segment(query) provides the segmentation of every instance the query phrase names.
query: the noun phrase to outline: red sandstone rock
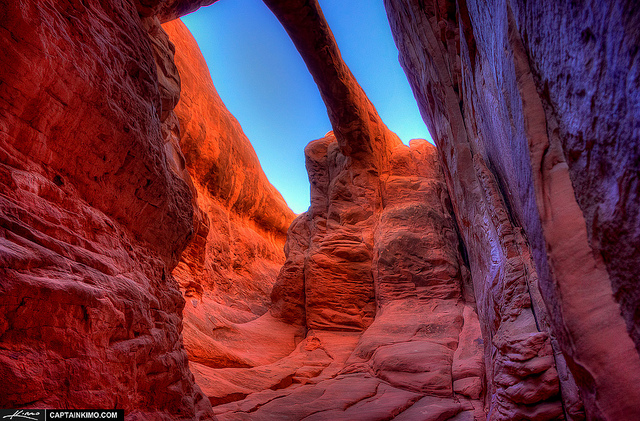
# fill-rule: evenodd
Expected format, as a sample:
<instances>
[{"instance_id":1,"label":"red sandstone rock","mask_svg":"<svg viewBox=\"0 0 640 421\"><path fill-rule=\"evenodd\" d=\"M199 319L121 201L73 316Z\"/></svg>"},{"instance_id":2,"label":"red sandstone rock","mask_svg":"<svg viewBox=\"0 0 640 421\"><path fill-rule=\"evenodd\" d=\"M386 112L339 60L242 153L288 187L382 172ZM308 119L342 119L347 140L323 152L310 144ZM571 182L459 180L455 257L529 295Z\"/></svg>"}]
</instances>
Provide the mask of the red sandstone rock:
<instances>
[{"instance_id":1,"label":"red sandstone rock","mask_svg":"<svg viewBox=\"0 0 640 421\"><path fill-rule=\"evenodd\" d=\"M156 14L163 23L170 21L195 11L196 10L201 7L211 5L218 0L161 0L161 4ZM149 1L157 1L155 0L139 0L140 2Z\"/></svg>"},{"instance_id":2,"label":"red sandstone rock","mask_svg":"<svg viewBox=\"0 0 640 421\"><path fill-rule=\"evenodd\" d=\"M346 165L347 159L339 152L335 138L331 133L325 138L312 142L305 150L311 183L311 204L306 216L309 235L304 260L299 260L294 252L293 258L305 268L296 272L303 277L297 278L286 277L303 289L306 325L311 328L326 329L359 330L369 325L375 313L374 289L371 271L373 224L375 220L374 207L377 192L373 187L376 178L368 176L367 171L358 171ZM361 186L355 186L349 181L360 176ZM289 267L294 262L288 261L285 268ZM300 244L295 242L290 250ZM283 300L292 300L285 296Z\"/></svg>"},{"instance_id":3,"label":"red sandstone rock","mask_svg":"<svg viewBox=\"0 0 640 421\"><path fill-rule=\"evenodd\" d=\"M175 61L180 74L182 88L180 101L175 111L180 125L180 149L184 155L184 166L192 176L197 205L201 210L194 219L196 238L185 251L179 264L173 272L187 299L184 315L185 346L190 360L211 367L248 367L265 363L260 359L271 354L268 346L286 341L273 330L279 331L291 340L279 356L285 356L295 348L292 330L277 326L264 327L264 331L245 328L250 324L243 324L266 312L273 283L284 260L283 249L286 231L294 216L277 190L267 181L254 151L239 124L222 103L214 87L206 64L193 37L179 20L163 25L175 46ZM234 342L234 338L242 338L242 344Z\"/></svg>"},{"instance_id":4,"label":"red sandstone rock","mask_svg":"<svg viewBox=\"0 0 640 421\"><path fill-rule=\"evenodd\" d=\"M386 168L391 150L400 144L398 137L389 131L341 58L340 53L317 2L295 1L271 1L265 2L274 12L293 40L315 80L327 107L335 134L311 143L305 151L312 188L312 200L306 224L310 234L305 260L304 281L289 279L303 287L306 310L306 325L315 328L338 328L346 330L363 329L371 323L375 311L374 290L370 269L373 249L373 229L380 206L379 175ZM280 312L287 313L287 309L280 308Z\"/></svg>"},{"instance_id":5,"label":"red sandstone rock","mask_svg":"<svg viewBox=\"0 0 640 421\"><path fill-rule=\"evenodd\" d=\"M135 0L135 4L140 15L145 17L154 16L158 17L161 22L166 22L178 18L194 11L200 7L209 5L218 0Z\"/></svg>"},{"instance_id":6,"label":"red sandstone rock","mask_svg":"<svg viewBox=\"0 0 640 421\"><path fill-rule=\"evenodd\" d=\"M428 419L483 418L482 351L478 318L468 289L446 188L434 147L423 141L413 141L410 148L399 144L397 137L386 128L339 57L338 50L315 2L268 2L292 36L324 95L335 132L310 143L305 151L311 186L311 205L308 212L298 217L290 228L286 248L287 258L272 293L274 304L271 313L282 320L303 325L309 330L307 336L289 356L261 366L213 369L194 365L199 382L213 403L226 403L215 407L216 414L223 420L244 419L390 419L409 410L415 416L428 407ZM459 393L453 391L454 380L458 382ZM348 339L348 347L339 342ZM334 93L328 88L338 86Z\"/></svg>"},{"instance_id":7,"label":"red sandstone rock","mask_svg":"<svg viewBox=\"0 0 640 421\"><path fill-rule=\"evenodd\" d=\"M1 37L0 104L0 293L0 376L7 385L0 404L15 407L124 407L130 419L212 419L210 401L221 419L371 419L445 420L584 419L580 391L590 418L637 419L638 356L633 265L639 251L627 246L637 238L636 142L631 130L636 118L633 88L611 90L618 74L628 74L627 85L634 87L633 38L590 26L591 13L625 29L637 28L637 13L586 6L499 4L387 0L387 7L403 62L423 112L437 136L440 150L418 140L407 149L385 126L343 62L315 0L267 1L292 37L320 88L335 131L309 145L305 151L312 188L312 206L289 227L285 262L272 293L272 311L265 314L270 289L283 259L281 249L293 215L265 177L245 135L218 98L196 44L179 21L165 25L176 49L159 23L209 2L141 0L132 5L8 3L2 26L11 36ZM589 72L593 62L606 63L598 46L611 36L621 42L621 59L607 65L611 72ZM174 275L186 297L184 344L202 394L189 371L180 331L183 304ZM563 35L558 41L535 35L560 26ZM626 161L612 168L612 155L626 147ZM563 26L568 14L585 16ZM569 49L574 60L557 61ZM193 238L176 268L181 250ZM621 318L612 292L621 303Z\"/></svg>"},{"instance_id":8,"label":"red sandstone rock","mask_svg":"<svg viewBox=\"0 0 640 421\"><path fill-rule=\"evenodd\" d=\"M311 143L305 151L312 188L312 200L305 224L310 233L308 251L305 258L304 283L294 280L304 292L306 324L310 327L324 329L360 330L369 325L375 312L374 289L370 270L373 248L373 230L380 206L379 177L388 165L388 160L392 149L400 144L398 137L389 131L343 61L332 34L316 2L297 1L269 1L265 2L274 12L289 34L314 78L326 105L335 134ZM282 313L288 313L288 309L282 308L275 296L276 305ZM292 302L297 312L300 305Z\"/></svg>"},{"instance_id":9,"label":"red sandstone rock","mask_svg":"<svg viewBox=\"0 0 640 421\"><path fill-rule=\"evenodd\" d=\"M640 263L640 249L636 246L640 241L640 187L637 182L640 175L640 136L637 130L640 119L639 81L636 48L640 41L640 12L635 5L618 1L605 4L595 1L588 1L576 7L560 3L523 5L520 1L512 6L514 22L522 36L522 47L531 64L547 120L555 120L553 130L557 129L557 140L550 136L550 144L561 143L572 188L582 215L590 248L601 256L611 283L611 288L636 347L640 353L640 295L637 290L637 268ZM556 37L540 37L539 42L532 34L546 34L549 28L555 28ZM616 45L616 56L609 55L609 45ZM542 179L552 179L553 175L542 172ZM564 60L568 55L572 60Z\"/></svg>"},{"instance_id":10,"label":"red sandstone rock","mask_svg":"<svg viewBox=\"0 0 640 421\"><path fill-rule=\"evenodd\" d=\"M357 161L355 167L359 168L358 164L376 168L385 165L392 149L401 143L398 137L385 126L367 96L359 85L342 59L330 29L316 1L310 0L264 0L265 4L271 9L286 30L305 62L318 87L327 109L332 126L342 154Z\"/></svg>"},{"instance_id":11,"label":"red sandstone rock","mask_svg":"<svg viewBox=\"0 0 640 421\"><path fill-rule=\"evenodd\" d=\"M312 414L315 419L385 419L403 412L424 396L456 398L454 415L461 413L479 420L484 416L481 400L485 392L481 381L483 370L480 327L472 302L464 305L462 274L453 222L448 210L448 198L433 147L424 141L414 141L411 148L398 145L389 161L394 164L383 178L385 207L371 217L370 221L380 220L371 248L377 256L363 262L354 252L335 257L333 252L321 256L335 266L344 266L343 273L366 264L367 270L378 275L369 278L369 288L378 292L371 303L379 308L372 324L362 333L347 331L336 319L349 317L333 298L314 290L320 282L307 267L314 267L313 253L323 253L310 245L327 232L318 230L315 241L308 225L322 226L327 219L321 207L314 204L331 202L320 188L312 188L312 205L309 212L300 216L291 227L287 244L288 258L279 276L273 295L276 304L271 313L288 321L288 309L305 316L310 330L305 340L284 359L275 344L264 348L264 353L272 362L233 368L213 368L192 364L198 382L215 406L215 411L220 419L242 419L250 414L251 419L300 419ZM326 185L332 184L328 175L341 173L331 170L319 171L319 162L328 162L321 154L333 147L337 156L337 143L331 134L323 139L312 142L306 150L313 187L320 185L325 174ZM233 341L251 340L256 335L239 332L217 340L218 345ZM334 315L333 324L318 325L316 319L308 317L316 311L322 316ZM428 416L441 417L449 413L450 407L434 405ZM350 291L342 282L344 297L357 297L357 292ZM326 401L325 393L339 393L341 399ZM333 235L334 249L342 247L341 236ZM397 241L403 244L408 235L411 240L405 248L392 246ZM316 293L315 302L305 298ZM269 331L275 333L279 327L274 325ZM347 338L351 346L340 345Z\"/></svg>"},{"instance_id":12,"label":"red sandstone rock","mask_svg":"<svg viewBox=\"0 0 640 421\"><path fill-rule=\"evenodd\" d=\"M181 314L184 303L171 272L192 234L193 206L187 177L166 150L163 135L171 120L171 109L177 100L179 83L172 66L171 51L155 17L141 18L132 2L49 2L3 1L0 42L0 274L0 376L3 380L2 407L61 408L123 408L130 419L213 419L211 409L189 372L181 334Z\"/></svg>"}]
</instances>

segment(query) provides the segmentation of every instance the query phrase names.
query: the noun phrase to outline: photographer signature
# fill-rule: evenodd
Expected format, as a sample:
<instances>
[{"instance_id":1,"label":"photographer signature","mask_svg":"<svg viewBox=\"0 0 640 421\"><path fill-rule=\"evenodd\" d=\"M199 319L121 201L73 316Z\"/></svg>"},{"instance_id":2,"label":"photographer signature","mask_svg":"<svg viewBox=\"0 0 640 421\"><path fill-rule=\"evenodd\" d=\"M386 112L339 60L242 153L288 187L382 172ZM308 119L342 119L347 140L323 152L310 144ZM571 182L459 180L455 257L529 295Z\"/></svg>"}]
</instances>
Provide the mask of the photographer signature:
<instances>
[{"instance_id":1,"label":"photographer signature","mask_svg":"<svg viewBox=\"0 0 640 421\"><path fill-rule=\"evenodd\" d=\"M17 411L13 414L3 416L3 419L7 419L11 420L15 418L20 419L25 419L37 421L39 419L34 417L40 416L40 412L33 412L22 410L15 410Z\"/></svg>"}]
</instances>

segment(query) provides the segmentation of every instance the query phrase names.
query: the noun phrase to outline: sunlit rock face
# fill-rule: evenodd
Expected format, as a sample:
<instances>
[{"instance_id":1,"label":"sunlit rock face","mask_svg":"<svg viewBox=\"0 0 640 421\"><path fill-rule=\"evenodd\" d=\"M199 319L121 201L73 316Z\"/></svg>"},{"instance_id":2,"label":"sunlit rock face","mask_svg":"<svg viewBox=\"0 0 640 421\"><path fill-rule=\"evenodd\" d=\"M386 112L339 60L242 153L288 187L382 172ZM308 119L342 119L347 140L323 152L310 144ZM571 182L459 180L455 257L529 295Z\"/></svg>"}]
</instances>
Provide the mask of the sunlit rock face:
<instances>
[{"instance_id":1,"label":"sunlit rock face","mask_svg":"<svg viewBox=\"0 0 640 421\"><path fill-rule=\"evenodd\" d=\"M399 144L393 151L387 168L380 173L370 165L357 170L352 160L343 155L332 132L325 137L312 142L306 147L306 162L312 187L310 210L299 216L291 227L287 243L287 260L281 271L272 295L273 302L272 313L278 317L293 323L303 323L310 329L347 330L364 330L372 323L378 307L394 300L419 297L460 298L462 294L461 275L456 229L450 213L451 205L434 147L423 140L413 140L411 148ZM361 204L367 196L363 191L369 193L370 202ZM356 319L350 324L344 321Z\"/></svg>"},{"instance_id":2,"label":"sunlit rock face","mask_svg":"<svg viewBox=\"0 0 640 421\"><path fill-rule=\"evenodd\" d=\"M284 357L272 344L263 348L264 362L256 362L253 367L215 370L196 368L196 378L215 406L214 410L220 419L276 419L280 418L329 420L336 419L420 419L421 414L442 418L483 419L483 341L468 274L461 256L449 198L435 148L424 140L413 140L410 148L400 144L392 150L387 169L377 176L368 166L360 172L352 166L353 160L344 156L332 132L323 138L312 142L306 147L307 165L312 189L310 210L296 219L290 228L286 246L287 260L280 273L272 294L274 301L270 317L306 327L306 337ZM364 202L363 190L370 193L371 202ZM265 322L265 326L276 326L263 317ZM286 337L273 338L282 342Z\"/></svg>"},{"instance_id":3,"label":"sunlit rock face","mask_svg":"<svg viewBox=\"0 0 640 421\"><path fill-rule=\"evenodd\" d=\"M486 357L490 419L556 419L564 414L569 419L583 419L581 400L590 419L639 419L638 293L635 270L638 264L639 207L638 202L638 99L637 50L640 13L632 5L621 2L507 2L385 0L385 4L402 63L426 121L437 142L460 233L466 249L487 348Z\"/></svg>"},{"instance_id":4,"label":"sunlit rock face","mask_svg":"<svg viewBox=\"0 0 640 421\"><path fill-rule=\"evenodd\" d=\"M130 419L213 419L211 408L190 374L181 334L181 315L184 301L171 272L193 234L193 198L178 148L165 136L172 120L180 85L167 38L153 13L141 19L136 2L101 1L2 1L0 24L0 193L0 376L2 383L0 406L7 408L124 408Z\"/></svg>"},{"instance_id":5,"label":"sunlit rock face","mask_svg":"<svg viewBox=\"0 0 640 421\"><path fill-rule=\"evenodd\" d=\"M304 151L311 185L311 207L291 224L285 248L287 259L273 288L271 313L224 333L226 344L235 350L259 329L271 329L272 342L262 341L260 356L248 348L244 366L225 368L192 364L197 380L212 403L219 419L396 419L480 419L484 418L483 341L467 270L461 254L450 200L435 148L423 140L413 140L410 148L400 143L396 135L388 130L344 63L316 2L298 1L268 1L269 6L291 36L320 89L335 131L310 143Z\"/></svg>"},{"instance_id":6,"label":"sunlit rock face","mask_svg":"<svg viewBox=\"0 0 640 421\"><path fill-rule=\"evenodd\" d=\"M283 249L287 230L295 216L277 190L268 182L251 145L238 123L225 107L214 88L207 66L194 39L182 23L177 20L163 25L175 47L175 60L180 76L182 89L179 102L175 110L177 117L174 136L179 139L180 149L184 155L184 165L192 177L197 210L194 219L195 238L187 248L173 274L178 281L187 301L184 311L184 329L185 345L190 361L217 368L251 365L252 358L240 349L234 351L220 335L233 328L236 323L245 323L267 312L271 290L284 259Z\"/></svg>"}]
</instances>

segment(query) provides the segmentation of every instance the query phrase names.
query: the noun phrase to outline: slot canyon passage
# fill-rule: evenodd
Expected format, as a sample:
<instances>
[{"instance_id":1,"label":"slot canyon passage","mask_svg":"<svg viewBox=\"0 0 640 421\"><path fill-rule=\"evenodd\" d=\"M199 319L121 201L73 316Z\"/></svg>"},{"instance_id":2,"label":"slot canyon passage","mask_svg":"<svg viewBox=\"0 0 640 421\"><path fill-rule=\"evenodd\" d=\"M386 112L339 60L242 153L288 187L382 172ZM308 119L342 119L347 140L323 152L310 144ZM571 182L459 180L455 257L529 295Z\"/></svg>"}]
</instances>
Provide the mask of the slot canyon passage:
<instances>
[{"instance_id":1,"label":"slot canyon passage","mask_svg":"<svg viewBox=\"0 0 640 421\"><path fill-rule=\"evenodd\" d=\"M343 61L316 0L264 0L298 49L322 96L333 130L304 149L311 190L309 211L296 216L264 175L249 140L217 94L198 45L178 18L216 0L0 0L0 408L122 408L132 420L640 420L640 116L640 7L632 1L383 0L400 61L437 148L420 139L406 146L386 126Z\"/></svg>"}]
</instances>

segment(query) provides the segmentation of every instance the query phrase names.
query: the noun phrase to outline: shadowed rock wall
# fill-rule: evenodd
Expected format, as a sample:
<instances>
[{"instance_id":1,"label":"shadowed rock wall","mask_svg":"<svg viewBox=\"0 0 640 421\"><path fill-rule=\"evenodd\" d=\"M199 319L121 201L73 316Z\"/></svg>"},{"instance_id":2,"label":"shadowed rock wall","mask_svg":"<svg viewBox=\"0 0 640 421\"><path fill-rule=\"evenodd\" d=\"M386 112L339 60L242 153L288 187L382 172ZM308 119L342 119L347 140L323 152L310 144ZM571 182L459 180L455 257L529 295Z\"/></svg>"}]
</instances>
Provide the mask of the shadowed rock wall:
<instances>
[{"instance_id":1,"label":"shadowed rock wall","mask_svg":"<svg viewBox=\"0 0 640 421\"><path fill-rule=\"evenodd\" d=\"M640 419L636 268L638 262L638 11L625 2L567 4L546 2L385 0L401 59L424 117L438 141L437 150L422 140L405 146L389 131L345 65L316 0L266 0L294 41L323 95L334 131L310 143L305 152L312 189L310 209L289 226L285 261L272 294L269 312L267 295L283 260L284 234L294 215L267 181L241 128L219 100L194 40L181 23L159 24L212 1L3 1L0 14L0 406L46 408L124 407L129 419Z\"/></svg>"},{"instance_id":2,"label":"shadowed rock wall","mask_svg":"<svg viewBox=\"0 0 640 421\"><path fill-rule=\"evenodd\" d=\"M458 223L469 259L482 325L490 343L487 355L487 374L492 389L498 391L490 405L491 418L511 419L533 408L540 412L550 404L546 391L536 398L537 390L550 390L549 375L529 370L533 383L529 387L507 370L508 377L494 375L502 370L501 358L512 359L512 352L503 347L500 331L522 323L525 314L536 317L526 330L550 338L538 353L541 358L553 350L565 415L571 419L583 418L578 393L567 367L575 379L590 419L636 419L640 410L637 388L640 359L632 338L637 341L637 288L633 285L630 265L637 265L638 209L638 173L637 91L632 88L637 81L638 12L629 3L507 2L386 0L385 4L400 56L424 118L437 141ZM499 274L504 274L504 286L520 284L497 295ZM510 303L506 308L498 309L491 303ZM520 349L531 348L527 338Z\"/></svg>"}]
</instances>

